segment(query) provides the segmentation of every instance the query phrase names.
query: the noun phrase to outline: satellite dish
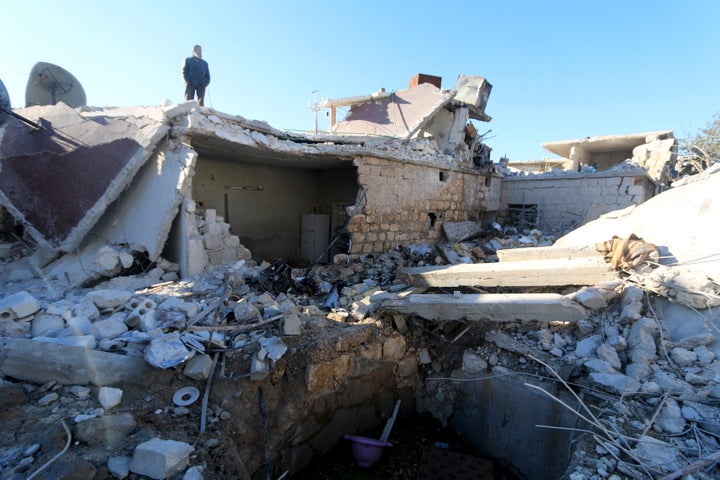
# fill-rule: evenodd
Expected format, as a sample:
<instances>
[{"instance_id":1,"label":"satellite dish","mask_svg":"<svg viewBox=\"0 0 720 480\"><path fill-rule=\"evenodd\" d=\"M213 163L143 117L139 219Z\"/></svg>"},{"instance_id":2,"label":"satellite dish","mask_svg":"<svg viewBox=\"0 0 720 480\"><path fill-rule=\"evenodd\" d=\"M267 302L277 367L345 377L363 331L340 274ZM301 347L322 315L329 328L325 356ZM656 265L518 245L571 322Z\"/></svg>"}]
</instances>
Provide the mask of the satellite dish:
<instances>
[{"instance_id":1,"label":"satellite dish","mask_svg":"<svg viewBox=\"0 0 720 480\"><path fill-rule=\"evenodd\" d=\"M86 96L83 88L79 81L69 72L61 67L47 62L38 62L32 67L26 88L26 107L37 105L53 105L62 102L73 108L86 105Z\"/></svg>"},{"instance_id":2,"label":"satellite dish","mask_svg":"<svg viewBox=\"0 0 720 480\"><path fill-rule=\"evenodd\" d=\"M0 126L6 121L8 114L11 110L11 105L9 95L2 81L0 79Z\"/></svg>"}]
</instances>

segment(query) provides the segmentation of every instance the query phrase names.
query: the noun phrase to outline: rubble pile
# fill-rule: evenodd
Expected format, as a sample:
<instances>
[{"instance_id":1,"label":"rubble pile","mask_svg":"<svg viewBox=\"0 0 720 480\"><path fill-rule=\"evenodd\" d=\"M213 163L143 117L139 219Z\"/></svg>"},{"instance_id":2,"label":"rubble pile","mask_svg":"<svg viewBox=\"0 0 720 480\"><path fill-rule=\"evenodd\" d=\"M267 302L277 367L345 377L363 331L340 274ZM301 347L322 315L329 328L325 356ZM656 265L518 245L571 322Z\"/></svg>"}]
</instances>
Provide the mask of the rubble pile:
<instances>
[{"instance_id":1,"label":"rubble pile","mask_svg":"<svg viewBox=\"0 0 720 480\"><path fill-rule=\"evenodd\" d=\"M569 285L553 289L586 313L579 321L536 321L511 318L501 325L489 322L467 333L474 324L461 321L441 322L442 335L410 333L407 324L424 325L420 331L431 334L434 322L411 316L404 318L383 308L389 299L403 298L414 290L400 270L480 263L496 264L499 251L532 246L545 248L555 240L538 230L514 231L492 226L486 232L447 224L446 244L401 246L376 256L337 254L330 265L290 266L281 260L257 262L248 257L214 267L189 279L176 279L177 266L163 259L141 274L113 277L91 287L71 289L61 296L42 288L41 278L31 289L27 280L18 281L13 292L0 299L1 369L0 404L8 413L7 439L0 444L0 479L37 478L128 478L202 478L217 439L197 436L182 423L189 413L189 406L203 396L198 388L186 386L176 392L172 406L158 404L142 386L163 378L163 372L180 379L209 384L216 369L224 369L225 359L242 359L247 369L240 376L254 382L275 382L285 374L284 360L302 351L300 339L310 331L321 332L331 325L383 325L407 336L423 377L471 378L498 375L531 375L535 389L557 384L576 400L570 407L579 420L580 437L568 475L574 480L638 478L677 478L683 474L711 479L720 448L719 363L716 336L718 316L710 307L718 304L718 281L708 270L675 270L678 265L657 265L657 255L648 255L612 280L582 287ZM425 384L418 392L419 404L445 421L452 414L453 382ZM221 429L232 414L224 406L204 401L201 434L204 428ZM208 235L220 220L205 212L199 232L205 241L241 250L245 248ZM440 337L459 348L462 355L441 354L431 346ZM468 288L430 288L426 292L446 292L457 301ZM50 432L47 438L28 443L27 428ZM66 438L82 444L83 455L61 448ZM62 449L65 454L56 463L51 457ZM149 422L147 408L159 418ZM229 237L220 227L219 238ZM635 253L644 246L632 245Z\"/></svg>"}]
</instances>

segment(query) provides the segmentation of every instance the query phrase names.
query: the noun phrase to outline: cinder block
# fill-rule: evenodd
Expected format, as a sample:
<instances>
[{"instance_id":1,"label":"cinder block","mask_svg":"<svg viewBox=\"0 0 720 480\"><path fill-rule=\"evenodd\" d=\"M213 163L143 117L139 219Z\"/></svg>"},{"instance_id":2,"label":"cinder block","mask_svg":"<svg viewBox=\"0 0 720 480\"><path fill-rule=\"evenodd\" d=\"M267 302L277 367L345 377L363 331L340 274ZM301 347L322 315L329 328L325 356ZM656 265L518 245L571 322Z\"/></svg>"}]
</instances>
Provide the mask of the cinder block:
<instances>
[{"instance_id":1,"label":"cinder block","mask_svg":"<svg viewBox=\"0 0 720 480\"><path fill-rule=\"evenodd\" d=\"M27 291L22 291L6 297L0 301L0 319L19 319L27 317L37 312L40 308L40 307L36 299Z\"/></svg>"}]
</instances>

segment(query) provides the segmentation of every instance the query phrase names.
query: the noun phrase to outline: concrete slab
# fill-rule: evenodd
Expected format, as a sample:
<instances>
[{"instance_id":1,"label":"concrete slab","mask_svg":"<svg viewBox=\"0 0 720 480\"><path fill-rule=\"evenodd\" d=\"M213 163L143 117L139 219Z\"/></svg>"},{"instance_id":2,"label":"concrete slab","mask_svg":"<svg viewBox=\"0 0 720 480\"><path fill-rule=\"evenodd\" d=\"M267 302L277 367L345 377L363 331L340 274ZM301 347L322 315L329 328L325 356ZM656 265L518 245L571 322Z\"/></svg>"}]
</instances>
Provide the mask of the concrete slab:
<instances>
[{"instance_id":1,"label":"concrete slab","mask_svg":"<svg viewBox=\"0 0 720 480\"><path fill-rule=\"evenodd\" d=\"M541 294L466 294L457 296L446 294L415 294L399 299L383 301L379 307L380 312L408 314L416 315L429 320L459 320L463 319L472 321L483 320L498 322L517 321L537 321L546 322L553 321L576 322L587 317L585 309L577 303L564 296L557 294L539 293Z\"/></svg>"},{"instance_id":2,"label":"concrete slab","mask_svg":"<svg viewBox=\"0 0 720 480\"><path fill-rule=\"evenodd\" d=\"M572 258L474 264L461 264L449 266L402 268L400 274L409 277L406 281L417 287L442 287L465 286L493 287L538 286L593 285L616 278L616 275L602 257Z\"/></svg>"},{"instance_id":3,"label":"concrete slab","mask_svg":"<svg viewBox=\"0 0 720 480\"><path fill-rule=\"evenodd\" d=\"M496 250L496 254L500 262L537 260L556 259L569 259L581 257L603 257L602 253L598 252L594 244L593 245L581 246L558 247L554 246L545 246L521 248L513 248Z\"/></svg>"},{"instance_id":4,"label":"concrete slab","mask_svg":"<svg viewBox=\"0 0 720 480\"><path fill-rule=\"evenodd\" d=\"M6 377L43 384L53 380L64 385L85 385L108 386L122 382L141 383L145 381L145 375L151 368L142 358L101 351L25 339L6 339L0 351L0 374Z\"/></svg>"},{"instance_id":5,"label":"concrete slab","mask_svg":"<svg viewBox=\"0 0 720 480\"><path fill-rule=\"evenodd\" d=\"M56 105L18 109L16 113L42 125L42 130L33 130L21 121L13 117L6 124L0 142L0 202L42 246L53 250L68 251L75 249L104 212L108 204L115 200L154 151L153 145L167 133L169 126L164 122L154 121L146 116L122 118L84 118L82 114L60 102Z\"/></svg>"}]
</instances>

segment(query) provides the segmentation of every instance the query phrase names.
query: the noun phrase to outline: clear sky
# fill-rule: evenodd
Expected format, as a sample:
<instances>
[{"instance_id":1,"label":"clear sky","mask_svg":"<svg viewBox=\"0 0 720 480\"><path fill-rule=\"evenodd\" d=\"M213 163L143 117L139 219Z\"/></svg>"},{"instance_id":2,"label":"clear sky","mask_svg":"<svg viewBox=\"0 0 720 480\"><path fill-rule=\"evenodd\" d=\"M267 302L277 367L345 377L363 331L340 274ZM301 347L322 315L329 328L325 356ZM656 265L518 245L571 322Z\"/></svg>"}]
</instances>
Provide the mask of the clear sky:
<instances>
[{"instance_id":1,"label":"clear sky","mask_svg":"<svg viewBox=\"0 0 720 480\"><path fill-rule=\"evenodd\" d=\"M339 98L373 93L382 87L389 91L406 89L412 76L421 73L443 77L443 88L453 88L458 74L483 76L494 86L485 112L494 120L477 124L480 132L492 129L486 142L493 150L494 161L504 154L514 161L555 157L540 147L543 142L671 129L681 139L697 132L720 110L720 0L487 1L483 0L284 0L228 1L142 0L3 0L0 4L2 55L0 78L9 92L13 108L25 107L25 89L31 67L40 60L66 68L81 81L90 106L150 106L183 100L184 85L179 74L184 57L191 55L193 44L201 44L212 75L205 104L221 112L266 121L276 128L302 131L314 129L314 113L307 107L313 97ZM328 119L320 112L319 129L328 129Z\"/></svg>"}]
</instances>

